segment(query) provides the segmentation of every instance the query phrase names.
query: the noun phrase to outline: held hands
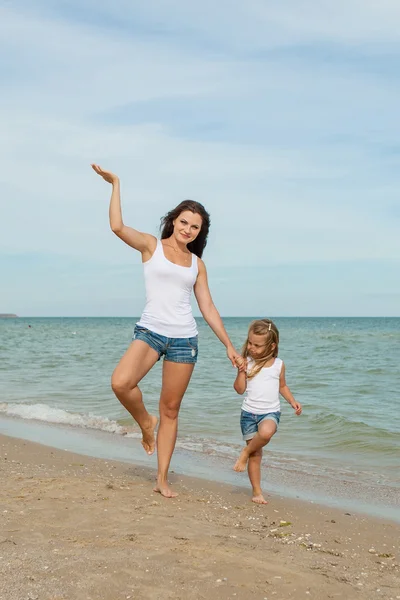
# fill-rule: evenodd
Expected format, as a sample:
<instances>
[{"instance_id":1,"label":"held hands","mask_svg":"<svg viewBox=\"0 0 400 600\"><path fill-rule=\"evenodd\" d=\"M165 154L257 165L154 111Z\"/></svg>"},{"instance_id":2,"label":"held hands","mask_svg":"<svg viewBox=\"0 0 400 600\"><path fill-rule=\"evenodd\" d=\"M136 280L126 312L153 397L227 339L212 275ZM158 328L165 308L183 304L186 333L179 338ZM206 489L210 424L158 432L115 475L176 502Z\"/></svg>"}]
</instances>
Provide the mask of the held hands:
<instances>
[{"instance_id":1,"label":"held hands","mask_svg":"<svg viewBox=\"0 0 400 600\"><path fill-rule=\"evenodd\" d=\"M228 346L226 351L228 359L230 360L234 368L235 367L237 366L236 361L238 358L242 358L240 356L233 346Z\"/></svg>"},{"instance_id":2,"label":"held hands","mask_svg":"<svg viewBox=\"0 0 400 600\"><path fill-rule=\"evenodd\" d=\"M118 177L118 176L109 171L103 170L99 165L95 164L91 164L91 166L95 172L99 175L107 182L113 184L117 182L119 178Z\"/></svg>"},{"instance_id":3,"label":"held hands","mask_svg":"<svg viewBox=\"0 0 400 600\"><path fill-rule=\"evenodd\" d=\"M240 355L236 357L235 362L235 366L238 368L239 372L245 372L247 369L247 360L241 356Z\"/></svg>"},{"instance_id":4,"label":"held hands","mask_svg":"<svg viewBox=\"0 0 400 600\"><path fill-rule=\"evenodd\" d=\"M292 408L294 409L296 415L299 416L302 412L302 407L300 403L296 401L292 404Z\"/></svg>"}]
</instances>

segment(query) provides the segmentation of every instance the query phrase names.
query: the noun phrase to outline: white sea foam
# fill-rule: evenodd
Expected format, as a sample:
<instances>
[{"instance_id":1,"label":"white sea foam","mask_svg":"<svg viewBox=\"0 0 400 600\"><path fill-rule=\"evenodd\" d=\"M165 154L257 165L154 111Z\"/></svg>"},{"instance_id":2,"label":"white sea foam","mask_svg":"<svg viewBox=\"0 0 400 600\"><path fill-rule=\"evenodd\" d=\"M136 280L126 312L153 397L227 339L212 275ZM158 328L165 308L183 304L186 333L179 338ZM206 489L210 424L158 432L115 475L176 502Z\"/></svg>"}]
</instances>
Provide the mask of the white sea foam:
<instances>
[{"instance_id":1,"label":"white sea foam","mask_svg":"<svg viewBox=\"0 0 400 600\"><path fill-rule=\"evenodd\" d=\"M126 427L121 426L117 422L104 417L91 414L84 414L72 413L59 408L51 407L45 404L22 404L0 403L0 413L10 416L31 420L35 420L52 423L70 425L85 428L96 429L112 433L123 435L127 434L131 437L138 435L128 431Z\"/></svg>"},{"instance_id":2,"label":"white sea foam","mask_svg":"<svg viewBox=\"0 0 400 600\"><path fill-rule=\"evenodd\" d=\"M60 424L89 429L94 429L125 436L128 438L141 438L141 433L128 426L124 426L119 424L115 421L102 416L95 415L90 413L84 414L75 413L41 403L32 404L6 403L0 403L0 412L8 416L56 424ZM199 438L200 439L194 439L189 436L185 436L177 441L177 447L189 451L203 454L225 456L231 457L236 455L239 447L235 444L220 443L216 440Z\"/></svg>"}]
</instances>

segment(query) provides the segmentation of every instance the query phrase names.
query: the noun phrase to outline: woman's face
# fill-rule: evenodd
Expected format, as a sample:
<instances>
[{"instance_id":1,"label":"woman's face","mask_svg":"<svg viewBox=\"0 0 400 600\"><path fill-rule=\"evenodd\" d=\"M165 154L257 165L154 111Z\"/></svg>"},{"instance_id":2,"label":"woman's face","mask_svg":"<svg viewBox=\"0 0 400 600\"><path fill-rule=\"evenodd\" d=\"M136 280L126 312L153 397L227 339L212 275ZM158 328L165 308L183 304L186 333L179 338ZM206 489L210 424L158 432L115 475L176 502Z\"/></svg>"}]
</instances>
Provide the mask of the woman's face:
<instances>
[{"instance_id":1,"label":"woman's face","mask_svg":"<svg viewBox=\"0 0 400 600\"><path fill-rule=\"evenodd\" d=\"M183 211L177 218L173 223L174 227L174 235L177 239L177 240L186 244L194 241L198 235L201 229L202 223L202 219L200 215L196 213L192 213L191 211Z\"/></svg>"}]
</instances>

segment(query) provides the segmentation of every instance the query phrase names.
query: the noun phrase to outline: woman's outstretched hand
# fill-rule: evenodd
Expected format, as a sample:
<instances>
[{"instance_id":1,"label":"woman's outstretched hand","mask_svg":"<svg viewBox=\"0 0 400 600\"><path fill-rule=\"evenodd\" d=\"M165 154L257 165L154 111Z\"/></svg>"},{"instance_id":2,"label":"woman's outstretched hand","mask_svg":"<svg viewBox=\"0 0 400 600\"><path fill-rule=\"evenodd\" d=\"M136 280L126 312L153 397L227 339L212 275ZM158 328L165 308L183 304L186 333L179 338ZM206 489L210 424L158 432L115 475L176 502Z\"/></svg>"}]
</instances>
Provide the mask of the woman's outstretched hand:
<instances>
[{"instance_id":1,"label":"woman's outstretched hand","mask_svg":"<svg viewBox=\"0 0 400 600\"><path fill-rule=\"evenodd\" d=\"M91 166L95 172L99 175L107 182L113 184L117 182L119 178L118 177L118 176L113 173L109 171L103 170L99 165L95 164L91 164Z\"/></svg>"},{"instance_id":2,"label":"woman's outstretched hand","mask_svg":"<svg viewBox=\"0 0 400 600\"><path fill-rule=\"evenodd\" d=\"M227 355L233 366L233 367L237 368L237 362L236 364L237 359L241 358L241 355L237 352L233 346L228 346L226 351L227 353Z\"/></svg>"}]
</instances>

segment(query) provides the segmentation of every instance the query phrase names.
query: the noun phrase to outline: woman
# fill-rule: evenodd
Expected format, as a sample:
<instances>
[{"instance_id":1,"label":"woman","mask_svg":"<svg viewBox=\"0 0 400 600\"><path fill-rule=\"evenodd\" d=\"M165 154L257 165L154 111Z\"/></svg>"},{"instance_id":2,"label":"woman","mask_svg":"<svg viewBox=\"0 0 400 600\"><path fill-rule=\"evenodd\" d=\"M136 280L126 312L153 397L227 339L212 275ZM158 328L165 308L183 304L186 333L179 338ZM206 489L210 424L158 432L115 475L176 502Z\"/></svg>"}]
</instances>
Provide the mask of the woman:
<instances>
[{"instance_id":1,"label":"woman","mask_svg":"<svg viewBox=\"0 0 400 600\"><path fill-rule=\"evenodd\" d=\"M219 314L213 303L208 286L206 269L201 257L206 244L210 223L209 215L201 204L189 200L183 202L163 218L161 240L157 240L153 235L134 230L123 223L120 198L120 182L116 175L93 163L92 168L107 182L113 184L109 211L110 225L113 232L127 244L140 252L144 266L146 293L146 305L140 321L136 324L133 341L114 371L112 378L112 388L118 399L137 422L142 432L142 445L148 454L153 454L155 447L155 431L158 421L157 417L148 413L144 405L138 384L160 358L164 354L161 397L159 406L160 420L157 436L158 470L155 491L170 499L178 495L170 489L167 478L169 466L176 442L178 413L197 359L197 327L191 311L190 298L193 289L203 317L226 348L227 356L235 367L238 354L230 341Z\"/></svg>"}]
</instances>

